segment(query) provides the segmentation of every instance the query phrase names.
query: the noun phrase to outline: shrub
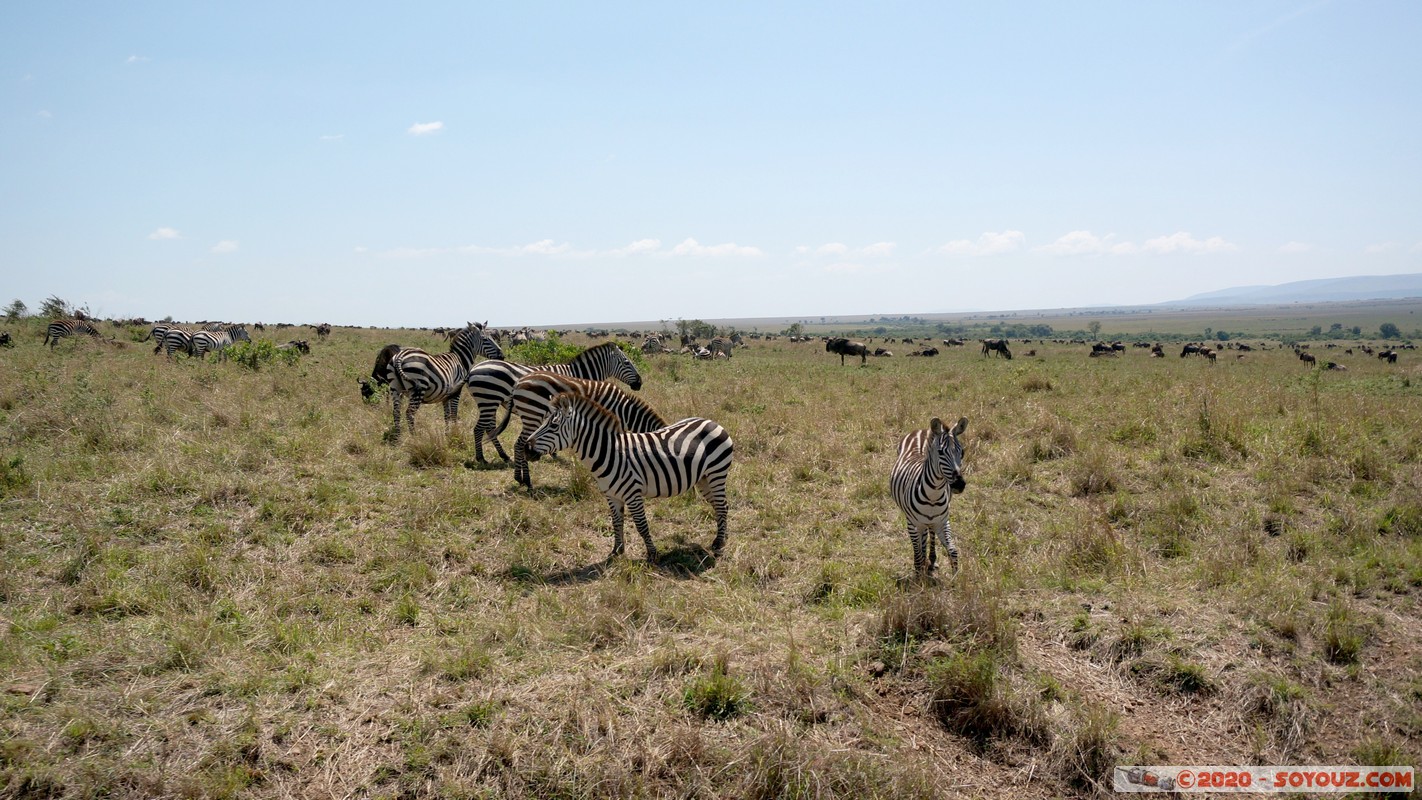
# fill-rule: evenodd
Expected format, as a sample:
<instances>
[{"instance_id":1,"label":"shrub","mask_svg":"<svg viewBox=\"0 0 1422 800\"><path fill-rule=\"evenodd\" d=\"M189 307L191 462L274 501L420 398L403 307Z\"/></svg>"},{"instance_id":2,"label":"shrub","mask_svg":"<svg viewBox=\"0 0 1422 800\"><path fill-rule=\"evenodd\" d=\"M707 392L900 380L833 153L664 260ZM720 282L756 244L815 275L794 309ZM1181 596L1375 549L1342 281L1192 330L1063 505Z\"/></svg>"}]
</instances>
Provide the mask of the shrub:
<instances>
[{"instance_id":1,"label":"shrub","mask_svg":"<svg viewBox=\"0 0 1422 800\"><path fill-rule=\"evenodd\" d=\"M726 657L717 656L710 672L691 682L684 691L683 702L688 709L706 718L724 721L747 711L749 707L749 692L737 678L728 674Z\"/></svg>"},{"instance_id":2,"label":"shrub","mask_svg":"<svg viewBox=\"0 0 1422 800\"><path fill-rule=\"evenodd\" d=\"M227 360L235 362L251 370L258 370L262 367L277 363L288 365L295 364L300 358L300 352L294 348L279 350L271 341L261 340L259 341L240 341L234 343L224 350Z\"/></svg>"}]
</instances>

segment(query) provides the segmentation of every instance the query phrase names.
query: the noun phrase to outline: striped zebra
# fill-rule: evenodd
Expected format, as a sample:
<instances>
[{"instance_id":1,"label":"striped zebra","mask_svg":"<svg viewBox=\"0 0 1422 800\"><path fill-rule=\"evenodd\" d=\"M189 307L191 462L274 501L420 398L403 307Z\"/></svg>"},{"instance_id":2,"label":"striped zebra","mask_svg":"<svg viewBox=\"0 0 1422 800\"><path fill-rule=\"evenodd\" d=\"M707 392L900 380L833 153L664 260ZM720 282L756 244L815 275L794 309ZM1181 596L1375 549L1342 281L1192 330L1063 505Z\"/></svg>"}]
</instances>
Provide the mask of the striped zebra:
<instances>
[{"instance_id":1,"label":"striped zebra","mask_svg":"<svg viewBox=\"0 0 1422 800\"><path fill-rule=\"evenodd\" d=\"M234 325L225 327L218 331L206 329L191 334L191 355L204 359L208 352L215 352L221 354L222 358L226 358L225 349L237 341L251 341L249 335L244 326Z\"/></svg>"},{"instance_id":2,"label":"striped zebra","mask_svg":"<svg viewBox=\"0 0 1422 800\"><path fill-rule=\"evenodd\" d=\"M512 413L517 415L521 422L521 432L515 444L515 481L532 489L528 460L538 460L538 454L529 455L527 435L541 423L551 409L554 398L563 393L576 393L589 398L617 417L628 432L647 432L667 426L667 421L643 400L624 391L613 382L586 380L544 371L534 371L519 379L514 386L512 397Z\"/></svg>"},{"instance_id":3,"label":"striped zebra","mask_svg":"<svg viewBox=\"0 0 1422 800\"><path fill-rule=\"evenodd\" d=\"M951 560L955 573L958 566L958 550L953 542L948 513L952 494L962 492L966 484L961 474L963 454L962 445L958 438L966 430L967 418L960 418L951 430L946 428L939 418L932 418L930 429L911 432L901 441L898 456L890 477L891 494L906 517L916 573L927 576L935 569L937 556L934 535L941 541Z\"/></svg>"},{"instance_id":4,"label":"striped zebra","mask_svg":"<svg viewBox=\"0 0 1422 800\"><path fill-rule=\"evenodd\" d=\"M52 351L61 338L82 335L87 335L96 339L100 338L100 332L93 324L85 320L73 319L55 320L48 325L44 344L48 344Z\"/></svg>"},{"instance_id":5,"label":"striped zebra","mask_svg":"<svg viewBox=\"0 0 1422 800\"><path fill-rule=\"evenodd\" d=\"M726 541L728 508L725 483L733 461L733 441L724 428L709 419L688 418L648 433L628 432L614 414L582 394L568 392L556 397L546 418L529 434L529 446L534 453L552 453L571 446L591 473L610 507L614 537L613 557L624 553L623 521L625 509L630 512L635 525L644 542L648 562L655 564L657 557L645 514L644 499L674 497L696 488L715 510L717 532L711 550L718 557Z\"/></svg>"},{"instance_id":6,"label":"striped zebra","mask_svg":"<svg viewBox=\"0 0 1422 800\"><path fill-rule=\"evenodd\" d=\"M449 353L431 354L417 348L402 348L390 355L388 347L382 351L381 358L388 358L385 375L389 385L393 408L394 440L398 442L400 435L400 410L403 396L410 396L405 418L413 435L415 414L423 403L443 402L446 423L457 422L458 405L468 376L478 354L482 352L502 352L492 340L484 335L484 325L469 324L452 338Z\"/></svg>"},{"instance_id":7,"label":"striped zebra","mask_svg":"<svg viewBox=\"0 0 1422 800\"><path fill-rule=\"evenodd\" d=\"M142 341L147 341L152 340L155 344L153 353L156 354L162 351L163 347L164 338L166 334L173 326L167 323L156 323Z\"/></svg>"},{"instance_id":8,"label":"striped zebra","mask_svg":"<svg viewBox=\"0 0 1422 800\"><path fill-rule=\"evenodd\" d=\"M710 341L706 348L714 356L722 353L728 358L732 357L732 352L734 348L734 343L730 338L718 336Z\"/></svg>"},{"instance_id":9,"label":"striped zebra","mask_svg":"<svg viewBox=\"0 0 1422 800\"><path fill-rule=\"evenodd\" d=\"M185 329L172 325L164 334L161 344L161 348L167 357L171 358L174 352L182 352L191 356L193 352L193 334Z\"/></svg>"},{"instance_id":10,"label":"striped zebra","mask_svg":"<svg viewBox=\"0 0 1422 800\"><path fill-rule=\"evenodd\" d=\"M475 455L479 463L487 463L483 450L483 438L487 434L500 457L507 463L511 460L498 439L507 426L512 415L512 393L517 380L536 370L588 380L620 379L635 391L641 389L642 379L635 366L615 343L609 342L586 349L566 364L552 365L527 365L500 360L483 362L470 371L468 385L479 413L475 428ZM506 407L507 411L501 423L496 423L500 407Z\"/></svg>"}]
</instances>

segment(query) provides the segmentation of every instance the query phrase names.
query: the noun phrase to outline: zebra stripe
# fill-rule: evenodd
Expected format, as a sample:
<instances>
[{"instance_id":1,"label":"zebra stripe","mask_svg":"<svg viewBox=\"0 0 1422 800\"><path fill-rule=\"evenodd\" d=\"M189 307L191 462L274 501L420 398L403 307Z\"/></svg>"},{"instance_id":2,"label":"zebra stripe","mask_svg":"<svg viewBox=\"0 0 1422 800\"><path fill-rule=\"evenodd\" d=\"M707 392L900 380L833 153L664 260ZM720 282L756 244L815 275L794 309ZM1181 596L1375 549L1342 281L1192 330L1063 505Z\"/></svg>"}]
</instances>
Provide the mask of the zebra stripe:
<instances>
[{"instance_id":1,"label":"zebra stripe","mask_svg":"<svg viewBox=\"0 0 1422 800\"><path fill-rule=\"evenodd\" d=\"M96 338L100 338L100 331L88 321L75 319L54 320L48 325L44 342L52 351L61 338L80 335L86 335Z\"/></svg>"},{"instance_id":2,"label":"zebra stripe","mask_svg":"<svg viewBox=\"0 0 1422 800\"><path fill-rule=\"evenodd\" d=\"M919 430L906 435L900 443L898 456L890 477L890 490L896 502L905 515L912 546L915 572L925 576L935 569L937 556L934 535L938 538L949 555L955 573L958 566L958 551L953 541L948 512L952 494L962 492L966 484L961 474L963 449L958 437L966 430L967 418L960 418L950 431L939 418L932 418L930 430Z\"/></svg>"},{"instance_id":3,"label":"zebra stripe","mask_svg":"<svg viewBox=\"0 0 1422 800\"><path fill-rule=\"evenodd\" d=\"M163 343L165 335L173 326L166 323L157 323L151 329L148 335L141 341L148 341L151 339L155 344L153 352L155 354L159 353L163 348Z\"/></svg>"},{"instance_id":4,"label":"zebra stripe","mask_svg":"<svg viewBox=\"0 0 1422 800\"><path fill-rule=\"evenodd\" d=\"M494 343L484 335L484 326L471 324L458 332L452 339L449 353L432 354L417 348L402 348L389 357L386 370L393 406L394 440L398 441L400 434L400 409L403 395L410 396L405 418L412 434L414 429L414 417L420 406L427 402L443 402L446 423L456 422L459 402L467 377L478 353L488 351L485 342ZM381 355L388 355L388 347Z\"/></svg>"},{"instance_id":5,"label":"zebra stripe","mask_svg":"<svg viewBox=\"0 0 1422 800\"><path fill-rule=\"evenodd\" d=\"M615 384L604 381L590 381L543 371L535 371L519 379L514 386L512 397L513 411L521 421L521 432L515 444L515 480L532 490L528 464L528 434L541 423L551 409L553 399L560 394L572 392L585 396L602 406L619 419L625 429L631 432L646 432L667 426L667 421L643 400L624 391ZM533 454L532 460L538 460L538 454Z\"/></svg>"},{"instance_id":6,"label":"zebra stripe","mask_svg":"<svg viewBox=\"0 0 1422 800\"><path fill-rule=\"evenodd\" d=\"M204 360L207 352L219 352L225 360L225 349L236 341L250 341L250 337L243 326L229 326L220 331L204 330L191 334L191 354Z\"/></svg>"},{"instance_id":7,"label":"zebra stripe","mask_svg":"<svg viewBox=\"0 0 1422 800\"><path fill-rule=\"evenodd\" d=\"M635 366L615 343L609 342L586 349L564 365L527 365L500 360L482 362L470 372L468 383L478 414L475 430L475 453L479 463L487 463L483 451L483 438L488 434L495 449L506 463L511 460L498 439L512 416L512 393L518 380L537 370L587 380L619 379L635 391L641 389L642 379ZM509 407L502 423L495 424L500 407Z\"/></svg>"},{"instance_id":8,"label":"zebra stripe","mask_svg":"<svg viewBox=\"0 0 1422 800\"><path fill-rule=\"evenodd\" d=\"M642 433L628 432L613 413L581 394L567 392L556 397L548 415L529 435L530 448L537 453L552 453L571 446L594 477L611 510L614 539L613 557L624 553L623 523L625 509L629 511L645 545L647 560L655 564L657 553L650 535L644 507L645 498L668 498L696 488L715 510L717 532L711 550L719 556L726 541L728 508L725 483L733 460L733 441L724 428L710 420L699 418L684 419L654 431Z\"/></svg>"}]
</instances>

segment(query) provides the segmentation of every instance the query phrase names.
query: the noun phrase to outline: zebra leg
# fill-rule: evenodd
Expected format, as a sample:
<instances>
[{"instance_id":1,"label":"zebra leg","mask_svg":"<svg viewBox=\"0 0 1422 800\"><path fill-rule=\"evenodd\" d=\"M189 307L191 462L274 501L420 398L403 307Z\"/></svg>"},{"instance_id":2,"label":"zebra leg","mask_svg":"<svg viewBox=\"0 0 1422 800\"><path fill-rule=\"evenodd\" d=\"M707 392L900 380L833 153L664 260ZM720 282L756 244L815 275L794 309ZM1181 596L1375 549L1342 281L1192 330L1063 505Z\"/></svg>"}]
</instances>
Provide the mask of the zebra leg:
<instances>
[{"instance_id":1,"label":"zebra leg","mask_svg":"<svg viewBox=\"0 0 1422 800\"><path fill-rule=\"evenodd\" d=\"M422 395L417 393L412 393L406 409L406 417L410 433L413 437L414 431L414 422L416 413L422 404L423 400Z\"/></svg>"},{"instance_id":2,"label":"zebra leg","mask_svg":"<svg viewBox=\"0 0 1422 800\"><path fill-rule=\"evenodd\" d=\"M923 575L928 571L926 555L925 537L921 536L919 526L911 521L908 525L908 532L913 550L914 569L916 574Z\"/></svg>"},{"instance_id":3,"label":"zebra leg","mask_svg":"<svg viewBox=\"0 0 1422 800\"><path fill-rule=\"evenodd\" d=\"M531 481L529 474L528 443L521 432L514 445L514 467L516 484L526 485L530 491L532 490Z\"/></svg>"},{"instance_id":4,"label":"zebra leg","mask_svg":"<svg viewBox=\"0 0 1422 800\"><path fill-rule=\"evenodd\" d=\"M638 531L644 541L647 560L649 564L657 564L657 551L650 535L649 525L645 513L643 499L640 494L627 499L626 505L630 511Z\"/></svg>"},{"instance_id":5,"label":"zebra leg","mask_svg":"<svg viewBox=\"0 0 1422 800\"><path fill-rule=\"evenodd\" d=\"M494 430L494 414L489 415L489 420L486 425L486 417L483 406L479 406L479 412L474 429L474 439L476 460L483 465L488 463L483 450L483 441L485 432Z\"/></svg>"},{"instance_id":6,"label":"zebra leg","mask_svg":"<svg viewBox=\"0 0 1422 800\"><path fill-rule=\"evenodd\" d=\"M446 425L457 424L458 418L458 408L460 400L460 394L456 394L444 400L444 409Z\"/></svg>"},{"instance_id":7,"label":"zebra leg","mask_svg":"<svg viewBox=\"0 0 1422 800\"><path fill-rule=\"evenodd\" d=\"M392 385L390 392L392 400L392 409L394 432L393 440L398 442L401 434L401 417L400 413L401 405L401 392Z\"/></svg>"},{"instance_id":8,"label":"zebra leg","mask_svg":"<svg viewBox=\"0 0 1422 800\"><path fill-rule=\"evenodd\" d=\"M728 506L724 481L713 484L704 479L697 484L701 494L712 506L716 517L717 532L712 545L713 554L719 556L723 550L727 535Z\"/></svg>"},{"instance_id":9,"label":"zebra leg","mask_svg":"<svg viewBox=\"0 0 1422 800\"><path fill-rule=\"evenodd\" d=\"M614 547L609 557L621 556L625 550L623 531L623 504L610 496L607 500L612 516L612 524L614 535Z\"/></svg>"},{"instance_id":10,"label":"zebra leg","mask_svg":"<svg viewBox=\"0 0 1422 800\"><path fill-rule=\"evenodd\" d=\"M948 519L945 515L941 522L935 526L937 529L936 533L949 557L952 569L955 574L958 572L959 564L959 553L952 538L951 525Z\"/></svg>"}]
</instances>

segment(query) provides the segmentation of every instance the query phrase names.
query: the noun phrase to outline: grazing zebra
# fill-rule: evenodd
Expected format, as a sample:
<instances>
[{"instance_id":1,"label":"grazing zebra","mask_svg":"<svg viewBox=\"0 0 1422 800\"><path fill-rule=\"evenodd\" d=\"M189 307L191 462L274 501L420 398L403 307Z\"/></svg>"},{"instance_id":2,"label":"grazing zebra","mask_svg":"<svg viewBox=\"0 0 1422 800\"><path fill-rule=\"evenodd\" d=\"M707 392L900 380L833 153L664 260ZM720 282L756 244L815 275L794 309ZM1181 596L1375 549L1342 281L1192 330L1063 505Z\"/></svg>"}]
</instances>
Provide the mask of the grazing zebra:
<instances>
[{"instance_id":1,"label":"grazing zebra","mask_svg":"<svg viewBox=\"0 0 1422 800\"><path fill-rule=\"evenodd\" d=\"M487 463L483 450L483 438L488 434L495 449L506 463L511 460L498 440L512 416L512 393L517 380L534 371L541 371L588 380L619 379L635 391L642 387L642 378L634 365L616 343L608 342L584 350L566 364L534 366L499 360L483 362L470 371L467 383L479 413L475 428L475 452L478 462ZM502 423L495 424L500 407L508 407Z\"/></svg>"},{"instance_id":2,"label":"grazing zebra","mask_svg":"<svg viewBox=\"0 0 1422 800\"><path fill-rule=\"evenodd\" d=\"M160 346L166 357L171 357L175 351L181 351L191 356L193 352L193 334L179 327L171 326L164 334Z\"/></svg>"},{"instance_id":3,"label":"grazing zebra","mask_svg":"<svg viewBox=\"0 0 1422 800\"><path fill-rule=\"evenodd\" d=\"M191 334L191 349L190 354L205 360L207 352L218 352L224 360L226 357L225 350L236 341L250 341L250 337L244 326L232 325L217 331L207 329Z\"/></svg>"},{"instance_id":4,"label":"grazing zebra","mask_svg":"<svg viewBox=\"0 0 1422 800\"><path fill-rule=\"evenodd\" d=\"M619 419L626 431L633 432L647 432L667 426L667 422L646 402L624 391L613 382L586 380L544 371L534 371L519 379L513 389L513 413L519 417L522 431L515 443L515 480L533 490L527 461L538 460L538 454L528 455L528 436L548 414L554 398L564 393L577 393L587 397L602 406Z\"/></svg>"},{"instance_id":5,"label":"grazing zebra","mask_svg":"<svg viewBox=\"0 0 1422 800\"><path fill-rule=\"evenodd\" d=\"M734 348L734 344L731 339L725 337L717 336L711 340L707 347L713 356L719 353L723 353L728 358L732 357L732 352Z\"/></svg>"},{"instance_id":6,"label":"grazing zebra","mask_svg":"<svg viewBox=\"0 0 1422 800\"><path fill-rule=\"evenodd\" d=\"M644 511L644 498L665 498L682 494L695 487L715 510L717 532L711 550L719 556L726 541L728 508L725 483L733 460L733 441L723 427L708 419L688 418L648 433L629 433L615 415L582 394L564 393L555 398L547 417L529 435L529 445L534 453L552 453L571 446L591 473L610 507L614 537L613 557L624 553L623 522L625 509L629 511L644 542L648 562L655 563L657 556Z\"/></svg>"},{"instance_id":7,"label":"grazing zebra","mask_svg":"<svg viewBox=\"0 0 1422 800\"><path fill-rule=\"evenodd\" d=\"M163 348L164 338L166 334L173 326L167 323L158 323L153 326L148 334L142 341L147 341L151 339L155 344L153 352L155 354L159 353Z\"/></svg>"},{"instance_id":8,"label":"grazing zebra","mask_svg":"<svg viewBox=\"0 0 1422 800\"><path fill-rule=\"evenodd\" d=\"M52 351L61 338L80 335L87 335L96 339L100 338L100 332L93 324L84 320L70 319L52 321L48 326L44 343L49 345Z\"/></svg>"},{"instance_id":9,"label":"grazing zebra","mask_svg":"<svg viewBox=\"0 0 1422 800\"><path fill-rule=\"evenodd\" d=\"M443 402L446 423L457 422L458 405L466 380L478 354L482 352L502 352L493 341L484 335L484 325L471 324L455 333L448 353L432 355L418 348L400 348L392 354L389 347L385 348L377 359L376 370L380 371L380 358L387 358L383 377L389 386L392 399L395 442L400 438L400 409L403 395L410 395L405 417L412 434L415 415L421 405L427 402Z\"/></svg>"},{"instance_id":10,"label":"grazing zebra","mask_svg":"<svg viewBox=\"0 0 1422 800\"><path fill-rule=\"evenodd\" d=\"M939 418L932 418L930 429L911 432L901 441L898 456L890 477L891 494L907 519L908 531L913 549L914 569L920 575L927 575L935 569L937 556L934 535L941 541L951 560L955 573L958 566L958 552L953 540L948 514L952 494L962 492L966 484L961 474L963 450L959 437L967 427L967 418L960 418L952 429L947 429Z\"/></svg>"}]
</instances>

